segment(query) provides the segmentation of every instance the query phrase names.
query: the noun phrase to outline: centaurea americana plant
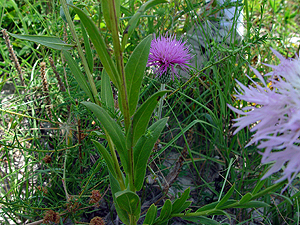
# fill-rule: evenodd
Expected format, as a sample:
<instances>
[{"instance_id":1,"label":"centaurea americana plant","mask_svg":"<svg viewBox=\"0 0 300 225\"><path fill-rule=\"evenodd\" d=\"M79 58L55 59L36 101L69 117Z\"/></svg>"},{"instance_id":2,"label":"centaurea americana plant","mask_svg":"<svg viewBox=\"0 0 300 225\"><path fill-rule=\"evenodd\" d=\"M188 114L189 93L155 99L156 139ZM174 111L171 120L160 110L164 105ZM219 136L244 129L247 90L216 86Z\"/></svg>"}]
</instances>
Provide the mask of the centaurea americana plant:
<instances>
[{"instance_id":1,"label":"centaurea americana plant","mask_svg":"<svg viewBox=\"0 0 300 225\"><path fill-rule=\"evenodd\" d=\"M192 58L188 46L186 45L186 41L178 40L176 39L176 35L169 36L166 33L166 36L160 35L162 36L156 37L154 34L154 38L151 43L150 51L147 66L153 67L154 72L158 80L161 84L161 91L165 90L165 84L169 82L172 75L173 81L176 74L178 79L179 77L178 73L176 69L177 67L183 70L187 70L189 66L189 60ZM162 110L163 102L163 98L161 98L159 104L158 118L160 119Z\"/></svg>"},{"instance_id":2,"label":"centaurea americana plant","mask_svg":"<svg viewBox=\"0 0 300 225\"><path fill-rule=\"evenodd\" d=\"M295 59L287 59L274 49L271 49L276 56L280 59L281 63L278 65L266 65L272 68L273 71L264 75L267 79L267 83L261 74L255 69L251 68L260 82L256 82L248 76L247 76L253 83L247 87L238 81L240 88L236 96L238 100L244 100L250 104L240 110L232 106L228 105L233 111L243 116L233 120L237 122L234 126L238 127L233 134L248 126L251 126L250 131L255 131L250 142L246 146L259 143L257 147L264 150L262 153L262 164L273 163L270 169L261 179L264 179L279 171L285 166L282 172L282 176L277 182L288 179L288 184L283 190L290 184L300 171L300 148L299 144L300 128L300 61L298 57Z\"/></svg>"}]
</instances>

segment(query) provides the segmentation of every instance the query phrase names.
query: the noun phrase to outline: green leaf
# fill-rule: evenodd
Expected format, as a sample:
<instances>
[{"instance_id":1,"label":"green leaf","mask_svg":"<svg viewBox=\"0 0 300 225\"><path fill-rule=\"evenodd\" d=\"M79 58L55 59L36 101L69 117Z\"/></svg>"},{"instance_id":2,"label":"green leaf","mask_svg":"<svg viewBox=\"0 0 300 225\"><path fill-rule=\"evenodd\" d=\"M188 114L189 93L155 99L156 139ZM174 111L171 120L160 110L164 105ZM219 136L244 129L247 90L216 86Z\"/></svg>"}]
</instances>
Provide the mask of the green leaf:
<instances>
[{"instance_id":1,"label":"green leaf","mask_svg":"<svg viewBox=\"0 0 300 225\"><path fill-rule=\"evenodd\" d=\"M158 222L162 222L168 219L171 214L172 210L172 204L170 200L168 199L167 199L164 204L161 210L160 215L157 219L156 218L155 224Z\"/></svg>"},{"instance_id":2,"label":"green leaf","mask_svg":"<svg viewBox=\"0 0 300 225\"><path fill-rule=\"evenodd\" d=\"M66 60L70 69L76 80L79 85L91 100L91 101L95 102L95 100L91 91L91 89L85 78L78 65L73 58L70 53L64 50L63 49L63 53Z\"/></svg>"},{"instance_id":3,"label":"green leaf","mask_svg":"<svg viewBox=\"0 0 300 225\"><path fill-rule=\"evenodd\" d=\"M115 167L114 169L114 164L111 156L105 147L101 145L98 141L92 139L93 142L96 147L103 157L105 161L112 176L117 177Z\"/></svg>"},{"instance_id":4,"label":"green leaf","mask_svg":"<svg viewBox=\"0 0 300 225\"><path fill-rule=\"evenodd\" d=\"M254 193L251 200L256 199L260 197L270 193L270 192L274 191L284 185L287 181L285 179L284 181L277 183L276 183L273 185L269 187L262 190L262 191L255 194Z\"/></svg>"},{"instance_id":5,"label":"green leaf","mask_svg":"<svg viewBox=\"0 0 300 225\"><path fill-rule=\"evenodd\" d=\"M254 195L262 188L266 181L266 179L262 180L259 180L254 188L252 192L252 195Z\"/></svg>"},{"instance_id":6,"label":"green leaf","mask_svg":"<svg viewBox=\"0 0 300 225\"><path fill-rule=\"evenodd\" d=\"M230 215L226 212L226 211L218 209L213 209L209 210L198 212L198 210L194 213L188 213L184 216L182 216L185 220L185 218L196 217L206 215L204 216L211 215L223 215L227 216L230 221L231 219Z\"/></svg>"},{"instance_id":7,"label":"green leaf","mask_svg":"<svg viewBox=\"0 0 300 225\"><path fill-rule=\"evenodd\" d=\"M91 73L93 73L93 66L94 64L93 57L90 44L86 31L83 25L81 24L83 23L80 23L83 37L84 41L85 51L87 62Z\"/></svg>"},{"instance_id":8,"label":"green leaf","mask_svg":"<svg viewBox=\"0 0 300 225\"><path fill-rule=\"evenodd\" d=\"M271 193L270 194L278 196L284 199L285 199L285 201L281 201L280 205L281 204L284 202L285 204L287 202L291 205L295 204L293 203L291 198L289 196L285 196L285 195L273 192ZM279 207L279 205L276 206ZM300 195L300 192L299 193Z\"/></svg>"},{"instance_id":9,"label":"green leaf","mask_svg":"<svg viewBox=\"0 0 300 225\"><path fill-rule=\"evenodd\" d=\"M186 209L191 203L190 201L189 204L185 204L187 199L189 198L190 190L190 188L187 188L184 192L181 197L175 200L172 206L172 214L179 213Z\"/></svg>"},{"instance_id":10,"label":"green leaf","mask_svg":"<svg viewBox=\"0 0 300 225\"><path fill-rule=\"evenodd\" d=\"M114 110L114 101L112 89L109 77L106 72L104 68L102 71L101 80L101 103L105 105L109 110L109 111L113 112Z\"/></svg>"},{"instance_id":11,"label":"green leaf","mask_svg":"<svg viewBox=\"0 0 300 225\"><path fill-rule=\"evenodd\" d=\"M146 215L145 219L143 223L143 225L152 225L154 222L156 218L157 214L157 208L153 203L149 208Z\"/></svg>"},{"instance_id":12,"label":"green leaf","mask_svg":"<svg viewBox=\"0 0 300 225\"><path fill-rule=\"evenodd\" d=\"M235 184L232 185L232 186L226 194L220 201L215 208L219 208L225 204L232 195L234 191L235 187Z\"/></svg>"},{"instance_id":13,"label":"green leaf","mask_svg":"<svg viewBox=\"0 0 300 225\"><path fill-rule=\"evenodd\" d=\"M141 41L139 45L135 48L128 61L125 67L126 81L128 100L129 103L130 117L135 111L138 100L140 88L149 55L150 48L152 37L151 39L151 35L149 35Z\"/></svg>"},{"instance_id":14,"label":"green leaf","mask_svg":"<svg viewBox=\"0 0 300 225\"><path fill-rule=\"evenodd\" d=\"M140 204L140 200L137 194L133 192L128 190L123 190L125 191L120 191L116 193L115 192L116 201L119 207L124 210L128 212L129 215L133 215L140 214L141 207Z\"/></svg>"},{"instance_id":15,"label":"green leaf","mask_svg":"<svg viewBox=\"0 0 300 225\"><path fill-rule=\"evenodd\" d=\"M185 210L191 205L192 201L185 201L181 206L181 208L177 211L181 210L179 211L182 212Z\"/></svg>"},{"instance_id":16,"label":"green leaf","mask_svg":"<svg viewBox=\"0 0 300 225\"><path fill-rule=\"evenodd\" d=\"M212 210L216 208L216 206L220 203L218 202L214 202L209 204L208 204L198 209L196 212L201 212L209 210ZM225 206L229 205L233 205L237 203L238 201L230 199L226 201L221 208L224 209L228 208Z\"/></svg>"},{"instance_id":17,"label":"green leaf","mask_svg":"<svg viewBox=\"0 0 300 225\"><path fill-rule=\"evenodd\" d=\"M30 41L35 42L37 43L53 49L60 50L71 50L76 45L68 44L67 44L57 37L52 36L48 36L30 35L22 35L14 34L7 32L10 35L18 39Z\"/></svg>"},{"instance_id":18,"label":"green leaf","mask_svg":"<svg viewBox=\"0 0 300 225\"><path fill-rule=\"evenodd\" d=\"M143 135L138 141L133 151L134 151L134 185L137 191L139 191L142 187L144 181L146 170L147 163L152 150L154 145L158 138L161 132L164 128L168 118L164 118L160 120L159 120L149 127L147 135Z\"/></svg>"},{"instance_id":19,"label":"green leaf","mask_svg":"<svg viewBox=\"0 0 300 225\"><path fill-rule=\"evenodd\" d=\"M116 203L116 198L115 193L120 192L121 190L120 186L117 180L111 175L113 174L109 174L109 177L111 189L114 202L115 203ZM120 218L124 224L130 224L128 213L124 210L120 208L118 204L115 204L115 206L117 213Z\"/></svg>"},{"instance_id":20,"label":"green leaf","mask_svg":"<svg viewBox=\"0 0 300 225\"><path fill-rule=\"evenodd\" d=\"M111 7L112 2L110 1L105 0L101 0L101 8L105 22L107 27L111 32L112 28L112 24L114 23L110 22L114 19L115 19L111 12L111 8L112 9L116 9L117 18L117 22L119 22L120 12L120 0L115 0L114 3L115 4L114 8ZM119 25L118 23L117 27Z\"/></svg>"},{"instance_id":21,"label":"green leaf","mask_svg":"<svg viewBox=\"0 0 300 225\"><path fill-rule=\"evenodd\" d=\"M252 194L250 193L246 193L248 194L245 194L239 202L239 204L243 204L249 202L251 200L252 196Z\"/></svg>"},{"instance_id":22,"label":"green leaf","mask_svg":"<svg viewBox=\"0 0 300 225\"><path fill-rule=\"evenodd\" d=\"M120 127L110 116L103 108L98 105L95 104L90 102L80 102L92 111L101 123L106 131L108 135L109 135L117 149L118 152L125 172L127 172L129 167L128 166L128 155L125 146L125 138Z\"/></svg>"},{"instance_id":23,"label":"green leaf","mask_svg":"<svg viewBox=\"0 0 300 225\"><path fill-rule=\"evenodd\" d=\"M266 207L270 207L270 205L264 202L258 201L251 201L246 203L235 205L237 206L231 207L234 208L255 208Z\"/></svg>"},{"instance_id":24,"label":"green leaf","mask_svg":"<svg viewBox=\"0 0 300 225\"><path fill-rule=\"evenodd\" d=\"M123 34L122 45L122 49L124 50L128 40L134 31L134 30L136 27L139 19L144 13L146 11L156 5L162 3L166 3L169 1L163 0L150 0L143 4L138 10L131 18L128 23L126 28Z\"/></svg>"},{"instance_id":25,"label":"green leaf","mask_svg":"<svg viewBox=\"0 0 300 225\"><path fill-rule=\"evenodd\" d=\"M197 223L195 224L200 224L215 225L221 225L220 223L216 221L206 217L202 216L197 216L199 217L186 217L182 219L189 221Z\"/></svg>"},{"instance_id":26,"label":"green leaf","mask_svg":"<svg viewBox=\"0 0 300 225\"><path fill-rule=\"evenodd\" d=\"M135 145L138 140L145 132L152 114L159 100L164 94L168 92L169 91L159 91L161 92L157 92L154 94L143 103L136 112L133 117L130 130L127 138L127 142L128 146L135 146Z\"/></svg>"},{"instance_id":27,"label":"green leaf","mask_svg":"<svg viewBox=\"0 0 300 225\"><path fill-rule=\"evenodd\" d=\"M164 220L166 221L161 221L153 223L156 225L168 225L168 220Z\"/></svg>"},{"instance_id":28,"label":"green leaf","mask_svg":"<svg viewBox=\"0 0 300 225\"><path fill-rule=\"evenodd\" d=\"M106 70L110 78L117 88L119 88L120 84L121 84L119 75L117 71L116 66L112 60L109 54L102 36L94 23L82 10L75 6L72 6L80 18L97 52L105 70Z\"/></svg>"}]
</instances>

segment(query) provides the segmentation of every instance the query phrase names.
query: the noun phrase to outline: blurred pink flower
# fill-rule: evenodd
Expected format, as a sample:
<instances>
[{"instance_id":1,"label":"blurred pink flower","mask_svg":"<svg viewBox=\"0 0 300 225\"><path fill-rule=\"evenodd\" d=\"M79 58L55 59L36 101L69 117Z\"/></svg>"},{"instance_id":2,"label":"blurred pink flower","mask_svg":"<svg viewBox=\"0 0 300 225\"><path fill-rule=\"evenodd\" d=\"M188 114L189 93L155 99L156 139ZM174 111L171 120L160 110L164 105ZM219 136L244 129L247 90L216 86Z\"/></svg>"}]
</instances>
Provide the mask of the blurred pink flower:
<instances>
[{"instance_id":1,"label":"blurred pink flower","mask_svg":"<svg viewBox=\"0 0 300 225\"><path fill-rule=\"evenodd\" d=\"M240 88L236 95L237 99L247 101L249 106L245 107L240 110L232 106L228 105L230 109L239 114L244 116L233 120L237 122L233 125L237 128L234 134L247 126L251 126L251 131L256 131L251 140L246 147L254 143L260 145L256 146L261 149L266 149L262 153L262 163L274 163L266 174L261 178L264 179L284 167L281 178L277 182L288 179L288 183L283 190L284 191L300 171L300 148L299 144L300 128L300 61L298 57L295 59L286 59L277 51L271 49L276 56L280 59L281 63L278 66L265 64L273 69L273 71L263 76L268 77L267 82L271 85L268 87L261 74L255 69L251 67L256 76L260 80L260 84L256 82L247 76L254 84L247 87L238 81Z\"/></svg>"},{"instance_id":2,"label":"blurred pink flower","mask_svg":"<svg viewBox=\"0 0 300 225\"><path fill-rule=\"evenodd\" d=\"M155 67L154 71L157 76L161 76L170 71L172 71L172 76L174 81L174 74L178 75L175 69L176 65L182 68L180 69L186 70L188 67L189 61L191 58L190 52L187 46L184 45L187 43L180 40L176 41L176 35L167 37L161 36L153 39L151 43L150 53L149 55L148 62L147 66L153 66Z\"/></svg>"}]
</instances>

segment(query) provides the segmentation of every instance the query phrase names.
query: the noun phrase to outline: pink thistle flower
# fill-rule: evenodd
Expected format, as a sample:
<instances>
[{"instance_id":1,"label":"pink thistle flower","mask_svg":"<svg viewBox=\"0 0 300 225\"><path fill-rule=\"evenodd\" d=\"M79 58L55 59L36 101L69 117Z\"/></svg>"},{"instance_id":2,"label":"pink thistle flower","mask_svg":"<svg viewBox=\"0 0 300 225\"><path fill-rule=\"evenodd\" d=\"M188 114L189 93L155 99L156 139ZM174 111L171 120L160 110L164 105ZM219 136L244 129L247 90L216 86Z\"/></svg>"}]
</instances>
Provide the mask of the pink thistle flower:
<instances>
[{"instance_id":1,"label":"pink thistle flower","mask_svg":"<svg viewBox=\"0 0 300 225\"><path fill-rule=\"evenodd\" d=\"M233 120L237 122L233 127L239 127L235 130L234 134L246 127L252 125L250 131L256 131L251 140L246 147L254 143L260 145L256 146L261 149L265 149L264 152L260 152L262 155L262 163L273 163L270 169L261 179L264 179L279 171L284 166L281 178L277 182L288 179L288 183L283 190L284 191L300 171L300 142L299 138L300 134L300 61L298 57L295 59L286 59L277 51L271 49L276 56L280 59L281 63L278 66L265 64L273 69L273 71L264 75L272 86L268 87L261 74L255 69L250 67L259 79L261 84L254 81L248 76L247 76L254 84L247 87L238 81L240 88L236 95L237 99L256 104L245 107L240 110L228 105L230 109L239 114L244 116Z\"/></svg>"},{"instance_id":2,"label":"pink thistle flower","mask_svg":"<svg viewBox=\"0 0 300 225\"><path fill-rule=\"evenodd\" d=\"M155 36L151 43L150 52L148 60L147 66L155 66L154 72L160 77L172 70L172 76L174 81L174 73L179 77L175 69L176 66L178 66L185 71L188 67L189 61L192 57L191 58L190 52L187 46L185 46L186 42L181 40L177 41L175 35L168 37L161 36L157 38Z\"/></svg>"}]
</instances>

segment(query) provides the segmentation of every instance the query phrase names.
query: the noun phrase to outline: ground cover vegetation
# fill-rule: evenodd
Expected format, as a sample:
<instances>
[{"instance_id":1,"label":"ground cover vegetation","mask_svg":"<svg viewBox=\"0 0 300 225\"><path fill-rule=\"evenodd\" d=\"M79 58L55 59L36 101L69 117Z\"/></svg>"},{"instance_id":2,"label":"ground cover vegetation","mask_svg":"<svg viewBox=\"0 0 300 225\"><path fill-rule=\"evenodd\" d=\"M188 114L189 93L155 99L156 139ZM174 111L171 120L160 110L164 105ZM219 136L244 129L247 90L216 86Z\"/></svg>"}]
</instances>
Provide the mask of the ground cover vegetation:
<instances>
[{"instance_id":1,"label":"ground cover vegetation","mask_svg":"<svg viewBox=\"0 0 300 225\"><path fill-rule=\"evenodd\" d=\"M283 130L266 115L268 110L277 110L275 105L269 108L263 108L251 93L256 88L270 94L284 95L286 103L278 104L278 108L285 109L293 103L292 112L297 112L299 64L299 4L296 0L208 1L179 0L175 1L152 0L148 1L106 1L86 0L80 1L0 0L1 12L0 23L3 39L0 43L0 88L1 92L0 149L0 224L299 224L299 187L297 175L299 167L295 159L298 155L298 122L289 111L284 111ZM224 15L224 9L234 8L233 25L221 35L217 24ZM251 114L243 117L242 107L265 109L265 117L254 120L247 120ZM260 119L267 122L275 128L268 132L258 127ZM241 39L237 33L239 21L245 29ZM267 78L268 73L279 70L283 73ZM257 128L257 132L267 136L257 137L253 131ZM243 8L243 22L237 18ZM251 139L259 142L248 146ZM262 63L281 66L269 67ZM159 49L172 54L164 55ZM283 150L290 150L288 157ZM195 59L196 64L186 62ZM276 49L275 55L269 48ZM288 178L277 182L281 177ZM238 126L239 132L234 133ZM279 138L285 138L283 143Z\"/></svg>"}]
</instances>

